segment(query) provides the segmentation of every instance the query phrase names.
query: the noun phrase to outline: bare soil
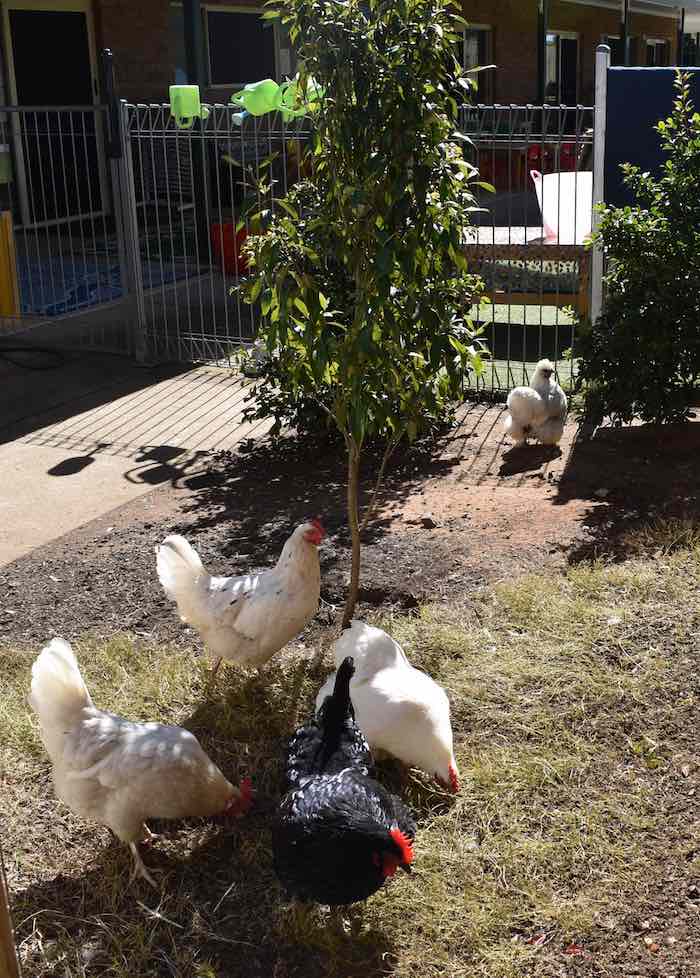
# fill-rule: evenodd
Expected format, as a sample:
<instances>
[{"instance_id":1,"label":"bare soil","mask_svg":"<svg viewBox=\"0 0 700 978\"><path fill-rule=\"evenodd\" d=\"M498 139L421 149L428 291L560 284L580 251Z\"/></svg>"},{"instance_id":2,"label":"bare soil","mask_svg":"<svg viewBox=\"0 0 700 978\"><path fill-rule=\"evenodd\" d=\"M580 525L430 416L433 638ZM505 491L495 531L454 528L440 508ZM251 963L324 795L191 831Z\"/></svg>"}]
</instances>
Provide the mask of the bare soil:
<instances>
[{"instance_id":1,"label":"bare soil","mask_svg":"<svg viewBox=\"0 0 700 978\"><path fill-rule=\"evenodd\" d=\"M599 429L591 439L570 423L560 448L509 448L502 435L500 406L466 405L455 427L435 444L411 447L392 462L374 523L369 527L364 544L360 606L394 606L408 610L427 600L468 600L473 589L532 570L561 569L568 563L595 556L624 558L626 532L660 515L697 515L699 506L700 424L663 428ZM159 639L190 641L155 578L154 549L166 534L177 531L189 537L212 572L234 574L273 563L292 527L312 515L320 515L329 533L321 550L323 603L318 623L328 626L345 595L349 563L349 540L345 524L344 456L337 444L309 447L290 440L273 447L266 442L244 444L239 452L212 457L208 472L191 477L169 463L169 483L0 570L0 641L32 645L59 633L68 639L88 633L109 635L124 629ZM364 471L366 489L373 483L377 460L369 454Z\"/></svg>"}]
</instances>

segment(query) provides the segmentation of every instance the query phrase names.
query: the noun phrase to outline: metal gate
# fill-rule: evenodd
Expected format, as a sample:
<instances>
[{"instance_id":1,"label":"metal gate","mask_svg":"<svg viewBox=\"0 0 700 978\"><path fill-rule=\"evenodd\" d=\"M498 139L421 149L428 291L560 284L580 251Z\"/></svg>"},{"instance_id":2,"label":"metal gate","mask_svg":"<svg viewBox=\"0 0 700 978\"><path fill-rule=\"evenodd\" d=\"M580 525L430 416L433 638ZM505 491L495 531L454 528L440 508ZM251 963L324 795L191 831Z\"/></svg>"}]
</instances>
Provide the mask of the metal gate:
<instances>
[{"instance_id":1,"label":"metal gate","mask_svg":"<svg viewBox=\"0 0 700 978\"><path fill-rule=\"evenodd\" d=\"M105 146L107 106L68 105L64 106L0 106L0 208L2 224L0 265L3 285L0 303L0 338L22 336L53 345L90 347L128 353L131 349L130 299L122 246L123 227L115 215L116 199L109 180Z\"/></svg>"},{"instance_id":2,"label":"metal gate","mask_svg":"<svg viewBox=\"0 0 700 978\"><path fill-rule=\"evenodd\" d=\"M137 105L122 103L120 122L125 141L120 177L128 258L134 290L133 302L136 319L136 353L141 359L230 363L236 351L256 337L256 311L243 300L241 284L247 270L242 245L249 230L245 215L268 206L274 210L275 203L299 177L301 151L308 134L302 121L287 127L278 114L242 120L233 106L215 105L204 107L209 115L189 129L178 128L168 105Z\"/></svg>"},{"instance_id":3,"label":"metal gate","mask_svg":"<svg viewBox=\"0 0 700 978\"><path fill-rule=\"evenodd\" d=\"M256 310L243 301L241 285L247 271L241 246L248 229L244 217L251 208L273 207L299 177L300 155L309 133L297 123L287 127L278 114L242 119L231 105L205 106L205 117L189 129L179 129L167 105L120 104L120 124L124 137L121 188L136 328L136 353L141 359L230 363L237 349L256 338ZM555 361L561 381L569 385L574 379L577 322L588 315L590 270L586 239L591 231L593 108L549 106L477 106L463 109L460 126L470 139L473 160L495 191L481 194L485 214L478 215L465 247L472 269L482 276L492 303L473 310L474 318L482 324L492 358L483 377L474 383L480 390L501 391L527 381L536 361L546 355ZM261 195L259 181L271 159L269 186Z\"/></svg>"}]
</instances>

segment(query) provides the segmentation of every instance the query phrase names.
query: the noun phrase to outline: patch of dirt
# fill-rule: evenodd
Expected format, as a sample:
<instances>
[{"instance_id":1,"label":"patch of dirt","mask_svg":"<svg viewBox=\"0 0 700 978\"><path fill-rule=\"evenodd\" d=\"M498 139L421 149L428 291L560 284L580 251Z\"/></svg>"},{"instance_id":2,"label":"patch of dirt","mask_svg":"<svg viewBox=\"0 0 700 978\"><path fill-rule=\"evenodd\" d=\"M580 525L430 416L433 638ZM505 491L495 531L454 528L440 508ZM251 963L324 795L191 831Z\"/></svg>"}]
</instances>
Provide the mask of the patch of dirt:
<instances>
[{"instance_id":1,"label":"patch of dirt","mask_svg":"<svg viewBox=\"0 0 700 978\"><path fill-rule=\"evenodd\" d=\"M570 423L559 449L509 448L502 435L502 408L473 404L464 407L457 425L435 445L419 445L392 461L376 518L368 530L363 548L361 607L384 605L407 610L427 600L464 600L487 583L514 577L531 570L561 569L569 562L593 555L624 556L624 532L657 515L697 515L700 466L700 423L668 428L601 429L588 440ZM345 525L344 458L337 446L309 447L290 441L274 447L266 442L244 444L240 452L213 457L206 473L175 480L0 570L0 588L5 597L0 610L0 641L35 645L58 633L69 639L85 633L108 634L125 629L144 636L192 643L192 633L181 625L156 580L154 549L169 532L181 532L191 540L212 572L234 574L274 563L291 528L311 515L320 514L330 534L321 549L323 601L318 624L329 625L344 599L349 569L349 539ZM364 472L366 489L371 486L378 459L369 455Z\"/></svg>"}]
</instances>

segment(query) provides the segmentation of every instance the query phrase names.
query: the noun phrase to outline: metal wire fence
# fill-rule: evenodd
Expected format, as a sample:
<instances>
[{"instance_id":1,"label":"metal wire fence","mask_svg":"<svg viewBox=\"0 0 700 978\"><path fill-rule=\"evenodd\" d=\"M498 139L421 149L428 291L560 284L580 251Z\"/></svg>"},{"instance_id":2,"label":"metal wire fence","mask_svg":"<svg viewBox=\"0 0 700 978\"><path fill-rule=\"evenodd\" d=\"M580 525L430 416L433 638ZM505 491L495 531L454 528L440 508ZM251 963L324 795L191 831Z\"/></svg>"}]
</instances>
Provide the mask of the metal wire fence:
<instances>
[{"instance_id":1,"label":"metal wire fence","mask_svg":"<svg viewBox=\"0 0 700 978\"><path fill-rule=\"evenodd\" d=\"M302 121L287 127L278 114L242 120L231 106L207 105L208 117L189 131L178 128L167 105L125 105L123 109L128 158L126 195L129 200L130 228L126 238L138 243L131 256L140 297L140 318L144 339L144 351L148 358L229 362L240 346L256 336L257 310L243 301L241 282L249 272L242 246L251 229L246 215L266 207L274 211L277 202L300 177L304 142L308 139L308 129Z\"/></svg>"},{"instance_id":2,"label":"metal wire fence","mask_svg":"<svg viewBox=\"0 0 700 978\"><path fill-rule=\"evenodd\" d=\"M272 210L304 172L303 153L310 127L303 119L287 125L279 114L242 118L232 105L206 105L208 115L189 129L179 129L167 105L113 103L109 106L0 107L0 225L0 276L14 268L15 298L0 308L0 335L27 330L52 338L72 323L71 342L132 352L142 360L231 362L240 348L256 338L258 312L243 300L242 285L249 273L242 244L251 231L246 214L264 207ZM463 108L460 120L470 158L492 189L479 190L480 207L464 245L471 268L482 276L490 302L472 310L492 355L484 376L473 383L480 390L502 391L527 380L536 361L545 355L556 361L560 380L568 384L575 376L577 322L588 315L589 257L586 242L591 230L593 109L585 106L479 106Z\"/></svg>"},{"instance_id":3,"label":"metal wire fence","mask_svg":"<svg viewBox=\"0 0 700 978\"><path fill-rule=\"evenodd\" d=\"M589 316L590 253L586 246L591 232L593 197L592 149L594 109L589 107L480 105L462 110L461 128L471 141L469 151L473 163L479 168L481 180L492 186L479 192L482 213L476 214L466 249L472 270L482 275L490 303L473 310L492 355L484 376L475 385L481 389L502 391L527 381L537 361L546 356L555 362L560 381L568 387L575 379L577 322Z\"/></svg>"},{"instance_id":4,"label":"metal wire fence","mask_svg":"<svg viewBox=\"0 0 700 978\"><path fill-rule=\"evenodd\" d=\"M113 214L113 201L105 151L105 106L0 106L0 276L2 283L0 302L0 337L31 332L53 339L60 331L58 324L72 317L78 324L89 318L91 330L77 329L74 342L129 350L128 322L115 314L126 294L117 248L111 246L117 235ZM88 317L99 308L99 316ZM105 314L110 306L113 315Z\"/></svg>"}]
</instances>

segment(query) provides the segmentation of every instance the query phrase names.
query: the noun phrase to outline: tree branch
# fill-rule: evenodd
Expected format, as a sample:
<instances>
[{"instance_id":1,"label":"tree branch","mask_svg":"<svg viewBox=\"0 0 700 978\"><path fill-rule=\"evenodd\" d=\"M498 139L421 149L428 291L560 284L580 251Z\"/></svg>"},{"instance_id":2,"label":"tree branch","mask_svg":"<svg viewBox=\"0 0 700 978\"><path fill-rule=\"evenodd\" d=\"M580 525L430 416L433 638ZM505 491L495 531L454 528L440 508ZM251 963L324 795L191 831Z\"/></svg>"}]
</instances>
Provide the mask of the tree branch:
<instances>
[{"instance_id":1,"label":"tree branch","mask_svg":"<svg viewBox=\"0 0 700 978\"><path fill-rule=\"evenodd\" d=\"M347 490L348 522L351 530L352 550L351 578L342 623L342 630L348 628L352 620L359 593L360 559L360 532L358 516L359 469L360 453L357 444L352 436L348 436L348 477Z\"/></svg>"},{"instance_id":2,"label":"tree branch","mask_svg":"<svg viewBox=\"0 0 700 978\"><path fill-rule=\"evenodd\" d=\"M382 461L366 512L359 526L359 532L363 533L373 515L376 508L377 496L382 483L387 465L393 453L401 440L401 436L388 441Z\"/></svg>"}]
</instances>

